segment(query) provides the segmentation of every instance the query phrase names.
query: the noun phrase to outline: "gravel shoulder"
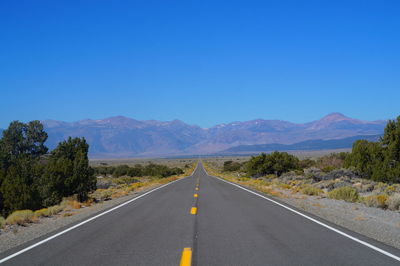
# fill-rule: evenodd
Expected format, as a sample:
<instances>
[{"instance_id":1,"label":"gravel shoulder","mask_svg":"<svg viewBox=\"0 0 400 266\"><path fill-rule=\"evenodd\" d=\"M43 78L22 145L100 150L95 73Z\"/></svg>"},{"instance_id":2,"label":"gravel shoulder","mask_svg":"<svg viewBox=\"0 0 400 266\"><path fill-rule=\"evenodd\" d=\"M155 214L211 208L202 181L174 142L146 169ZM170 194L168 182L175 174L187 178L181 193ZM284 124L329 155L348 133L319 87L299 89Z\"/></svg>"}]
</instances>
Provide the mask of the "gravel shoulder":
<instances>
[{"instance_id":1,"label":"gravel shoulder","mask_svg":"<svg viewBox=\"0 0 400 266\"><path fill-rule=\"evenodd\" d=\"M25 226L14 225L0 230L0 254L10 249L18 246L59 229L63 228L88 218L122 203L137 197L157 187L162 186L161 185L154 185L146 188L140 191L132 192L125 196L124 196L92 205L89 207L83 207L80 209L72 210L66 217L63 212L58 215L50 217L42 217L35 223L31 223Z\"/></svg>"},{"instance_id":2,"label":"gravel shoulder","mask_svg":"<svg viewBox=\"0 0 400 266\"><path fill-rule=\"evenodd\" d=\"M396 211L385 210L377 208L369 207L359 203L351 203L340 200L336 200L314 196L308 196L304 198L302 197L297 198L293 197L284 198L280 198L280 200L288 204L296 207L333 223L391 246L400 249L400 213Z\"/></svg>"}]
</instances>

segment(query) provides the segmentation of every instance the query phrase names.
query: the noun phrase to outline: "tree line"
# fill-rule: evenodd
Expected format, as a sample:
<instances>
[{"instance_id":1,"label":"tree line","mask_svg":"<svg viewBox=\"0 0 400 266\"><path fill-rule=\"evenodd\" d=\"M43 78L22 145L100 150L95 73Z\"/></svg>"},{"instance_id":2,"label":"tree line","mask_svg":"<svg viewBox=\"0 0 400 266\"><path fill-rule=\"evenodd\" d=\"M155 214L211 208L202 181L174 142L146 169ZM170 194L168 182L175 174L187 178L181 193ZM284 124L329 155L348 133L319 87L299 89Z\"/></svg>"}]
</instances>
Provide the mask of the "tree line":
<instances>
[{"instance_id":1,"label":"tree line","mask_svg":"<svg viewBox=\"0 0 400 266\"><path fill-rule=\"evenodd\" d=\"M28 123L24 123L14 120L4 132L0 142L0 212L4 217L15 210L27 209L34 210L54 205L60 203L63 197L76 195L78 201L83 201L87 199L88 193L96 189L96 180L93 169L89 165L88 154L89 146L84 138L70 138L59 143L57 147L49 153L45 143L48 137L42 125L39 121L32 121Z\"/></svg>"},{"instance_id":2,"label":"tree line","mask_svg":"<svg viewBox=\"0 0 400 266\"><path fill-rule=\"evenodd\" d=\"M175 167L171 168L165 165L161 165L151 163L143 167L141 164L137 164L133 167L126 165L120 165L115 167L113 166L102 166L94 167L94 171L96 176L111 176L117 178L123 176L137 177L148 176L160 177L161 178L168 177L174 175L179 175L185 173L181 168Z\"/></svg>"},{"instance_id":3,"label":"tree line","mask_svg":"<svg viewBox=\"0 0 400 266\"><path fill-rule=\"evenodd\" d=\"M380 181L392 183L400 183L400 116L398 116L396 120L389 120L385 128L383 138L382 136L378 142L371 142L364 140L356 141L353 145L351 154L346 158L345 165L347 167L352 167L356 170L358 174L365 178L371 179L376 181Z\"/></svg>"}]
</instances>

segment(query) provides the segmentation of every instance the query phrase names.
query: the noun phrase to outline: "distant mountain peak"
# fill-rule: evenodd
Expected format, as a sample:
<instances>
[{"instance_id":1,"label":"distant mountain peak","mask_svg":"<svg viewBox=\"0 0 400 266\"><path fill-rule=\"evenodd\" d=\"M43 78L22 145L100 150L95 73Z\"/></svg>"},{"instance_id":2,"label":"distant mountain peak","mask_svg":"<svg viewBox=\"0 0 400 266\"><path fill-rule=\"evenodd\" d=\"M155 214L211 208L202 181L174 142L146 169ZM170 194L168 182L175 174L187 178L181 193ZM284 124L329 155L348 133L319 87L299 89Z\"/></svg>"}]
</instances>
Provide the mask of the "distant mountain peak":
<instances>
[{"instance_id":1,"label":"distant mountain peak","mask_svg":"<svg viewBox=\"0 0 400 266\"><path fill-rule=\"evenodd\" d=\"M105 121L107 120L110 121L129 121L134 120L134 119L119 115L120 116L114 116L103 119L101 120Z\"/></svg>"},{"instance_id":2,"label":"distant mountain peak","mask_svg":"<svg viewBox=\"0 0 400 266\"><path fill-rule=\"evenodd\" d=\"M334 113L331 113L322 118L321 121L332 122L340 121L345 120L350 120L352 119L346 116L341 113L337 112L332 112Z\"/></svg>"}]
</instances>

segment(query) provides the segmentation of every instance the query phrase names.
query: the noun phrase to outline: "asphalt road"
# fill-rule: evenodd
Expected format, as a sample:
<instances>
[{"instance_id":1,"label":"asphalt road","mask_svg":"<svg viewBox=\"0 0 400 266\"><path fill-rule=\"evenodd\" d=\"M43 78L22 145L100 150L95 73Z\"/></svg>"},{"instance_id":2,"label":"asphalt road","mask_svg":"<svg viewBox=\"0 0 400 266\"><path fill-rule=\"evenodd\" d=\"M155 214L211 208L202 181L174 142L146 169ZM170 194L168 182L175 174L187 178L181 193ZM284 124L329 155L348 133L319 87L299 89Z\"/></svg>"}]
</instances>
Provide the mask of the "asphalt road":
<instances>
[{"instance_id":1,"label":"asphalt road","mask_svg":"<svg viewBox=\"0 0 400 266\"><path fill-rule=\"evenodd\" d=\"M117 209L12 258L3 263L7 265L179 265L183 249L187 247L192 249L192 265L371 265L400 265L399 261L326 228L276 204L218 179L207 175L200 163L193 175L157 190ZM334 227L356 238L367 242L396 256L400 256L400 251L341 228ZM46 236L0 255L0 260L47 237ZM193 207L197 207L197 214L193 214ZM333 225L318 219L328 225Z\"/></svg>"}]
</instances>

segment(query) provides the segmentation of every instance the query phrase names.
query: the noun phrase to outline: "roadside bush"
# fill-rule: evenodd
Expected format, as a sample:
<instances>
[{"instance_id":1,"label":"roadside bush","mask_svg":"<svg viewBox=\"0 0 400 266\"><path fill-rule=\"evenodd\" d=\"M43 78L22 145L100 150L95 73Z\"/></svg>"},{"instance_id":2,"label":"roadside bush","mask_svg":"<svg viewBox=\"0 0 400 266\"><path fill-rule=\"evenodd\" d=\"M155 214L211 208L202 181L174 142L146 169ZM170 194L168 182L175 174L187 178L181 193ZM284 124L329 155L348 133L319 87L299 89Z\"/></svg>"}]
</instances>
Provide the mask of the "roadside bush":
<instances>
[{"instance_id":1,"label":"roadside bush","mask_svg":"<svg viewBox=\"0 0 400 266\"><path fill-rule=\"evenodd\" d=\"M258 156L252 156L250 160L246 163L245 168L246 171L249 176L264 176L270 174L275 174L278 176L282 175L283 173L298 169L299 167L299 159L296 157L285 152L274 152L270 154L260 153L262 154Z\"/></svg>"},{"instance_id":2,"label":"roadside bush","mask_svg":"<svg viewBox=\"0 0 400 266\"><path fill-rule=\"evenodd\" d=\"M321 170L326 173L328 173L334 170L335 168L332 166L326 166L321 169Z\"/></svg>"},{"instance_id":3,"label":"roadside bush","mask_svg":"<svg viewBox=\"0 0 400 266\"><path fill-rule=\"evenodd\" d=\"M37 210L34 212L34 216L39 217L47 217L51 216L49 214L49 209L47 208L43 208L39 210Z\"/></svg>"},{"instance_id":4,"label":"roadside bush","mask_svg":"<svg viewBox=\"0 0 400 266\"><path fill-rule=\"evenodd\" d=\"M27 223L33 222L34 215L33 211L29 210L17 210L19 211L15 211L7 217L6 222L7 224L12 225L16 224L21 225L23 225Z\"/></svg>"},{"instance_id":5,"label":"roadside bush","mask_svg":"<svg viewBox=\"0 0 400 266\"><path fill-rule=\"evenodd\" d=\"M113 179L109 178L98 178L97 181L96 185L97 189L107 189L116 185L114 182L117 178Z\"/></svg>"},{"instance_id":6,"label":"roadside bush","mask_svg":"<svg viewBox=\"0 0 400 266\"><path fill-rule=\"evenodd\" d=\"M112 194L113 194L111 190L107 189L98 189L91 195L95 198L100 201L106 201L111 199Z\"/></svg>"},{"instance_id":7,"label":"roadside bush","mask_svg":"<svg viewBox=\"0 0 400 266\"><path fill-rule=\"evenodd\" d=\"M114 177L118 177L127 175L130 168L128 165L120 165L115 168L115 171L113 171L113 175Z\"/></svg>"},{"instance_id":8,"label":"roadside bush","mask_svg":"<svg viewBox=\"0 0 400 266\"><path fill-rule=\"evenodd\" d=\"M241 164L238 162L234 162L230 160L229 161L225 161L223 167L223 171L231 172L232 171L237 171L241 168Z\"/></svg>"},{"instance_id":9,"label":"roadside bush","mask_svg":"<svg viewBox=\"0 0 400 266\"><path fill-rule=\"evenodd\" d=\"M329 172L335 169L339 169L343 167L344 165L345 160L348 155L348 153L342 152L340 153L332 153L328 155L322 157L318 159L315 165L315 166L319 168L323 171L325 172Z\"/></svg>"},{"instance_id":10,"label":"roadside bush","mask_svg":"<svg viewBox=\"0 0 400 266\"><path fill-rule=\"evenodd\" d=\"M388 198L386 202L388 209L393 210L393 211L400 210L400 194L394 194Z\"/></svg>"},{"instance_id":11,"label":"roadside bush","mask_svg":"<svg viewBox=\"0 0 400 266\"><path fill-rule=\"evenodd\" d=\"M349 202L355 202L358 200L359 196L357 192L354 188L346 186L342 187L340 187L333 190L328 193L328 197L332 199L343 200Z\"/></svg>"},{"instance_id":12,"label":"roadside bush","mask_svg":"<svg viewBox=\"0 0 400 266\"><path fill-rule=\"evenodd\" d=\"M34 216L37 217L50 217L57 214L63 210L63 207L59 206L61 205L56 205L47 208L43 208L34 212Z\"/></svg>"},{"instance_id":13,"label":"roadside bush","mask_svg":"<svg viewBox=\"0 0 400 266\"><path fill-rule=\"evenodd\" d=\"M352 152L345 160L345 167L354 167L355 169L362 177L376 181L381 181L391 183L400 183L400 154L399 150L400 144L400 116L398 116L396 120L389 120L385 128L383 138L382 136L378 142L371 142L364 140L359 140L353 143Z\"/></svg>"},{"instance_id":14,"label":"roadside bush","mask_svg":"<svg viewBox=\"0 0 400 266\"><path fill-rule=\"evenodd\" d=\"M52 216L57 214L61 212L64 209L59 205L54 205L56 206L52 206L48 208L48 216Z\"/></svg>"},{"instance_id":15,"label":"roadside bush","mask_svg":"<svg viewBox=\"0 0 400 266\"><path fill-rule=\"evenodd\" d=\"M399 186L397 185L392 185L390 186L389 186L384 189L384 193L388 195L392 195L392 194L396 193L399 188ZM400 193L400 190L399 191Z\"/></svg>"},{"instance_id":16,"label":"roadside bush","mask_svg":"<svg viewBox=\"0 0 400 266\"><path fill-rule=\"evenodd\" d=\"M81 205L79 202L71 198L64 198L60 204L60 207L63 209L69 208L76 209L80 209Z\"/></svg>"},{"instance_id":17,"label":"roadside bush","mask_svg":"<svg viewBox=\"0 0 400 266\"><path fill-rule=\"evenodd\" d=\"M323 192L321 189L311 186L310 187L309 185L304 187L299 191L302 193L308 195L313 195L317 196L324 193Z\"/></svg>"},{"instance_id":18,"label":"roadside bush","mask_svg":"<svg viewBox=\"0 0 400 266\"><path fill-rule=\"evenodd\" d=\"M386 208L387 195L381 194L379 195L372 195L364 197L361 200L366 206L371 207L382 208Z\"/></svg>"},{"instance_id":19,"label":"roadside bush","mask_svg":"<svg viewBox=\"0 0 400 266\"><path fill-rule=\"evenodd\" d=\"M299 162L299 168L302 169L309 168L315 166L316 162L313 160L309 159L305 159L300 161Z\"/></svg>"}]
</instances>

